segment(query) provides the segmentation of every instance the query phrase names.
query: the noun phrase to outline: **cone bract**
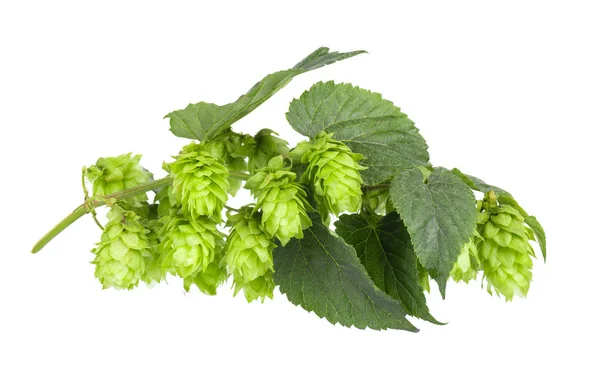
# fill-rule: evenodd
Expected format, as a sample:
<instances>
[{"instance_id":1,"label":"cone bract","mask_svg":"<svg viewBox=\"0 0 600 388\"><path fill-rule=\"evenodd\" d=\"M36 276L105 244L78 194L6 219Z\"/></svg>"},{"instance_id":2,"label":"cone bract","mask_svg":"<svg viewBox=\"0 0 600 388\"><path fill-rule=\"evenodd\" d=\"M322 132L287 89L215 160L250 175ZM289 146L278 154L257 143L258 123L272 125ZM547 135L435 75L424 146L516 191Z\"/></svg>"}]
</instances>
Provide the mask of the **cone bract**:
<instances>
[{"instance_id":1,"label":"cone bract","mask_svg":"<svg viewBox=\"0 0 600 388\"><path fill-rule=\"evenodd\" d=\"M95 274L104 288L113 287L117 289L133 289L144 277L146 260L152 260L153 256L147 235L147 231L141 223L140 218L134 211L126 210L119 206L113 206L108 214L109 221L104 228L101 239L96 248L91 251L97 255L92 263L96 265Z\"/></svg>"},{"instance_id":2,"label":"cone bract","mask_svg":"<svg viewBox=\"0 0 600 388\"><path fill-rule=\"evenodd\" d=\"M269 236L278 238L283 246L292 238L303 238L303 229L308 228L312 223L306 212L307 203L306 193L300 184L295 182L296 174L283 167L283 157L274 157L269 163L268 167L261 169L247 181L245 187L251 191L257 201L256 211L261 210L261 227Z\"/></svg>"},{"instance_id":3,"label":"cone bract","mask_svg":"<svg viewBox=\"0 0 600 388\"><path fill-rule=\"evenodd\" d=\"M170 164L170 169L174 179L172 189L177 201L181 203L184 214L190 218L195 219L201 216L208 216L217 222L221 222L221 212L228 197L229 184L228 179L229 175L228 171L219 160L210 154L201 150L201 145L192 143L184 148L175 161Z\"/></svg>"},{"instance_id":4,"label":"cone bract","mask_svg":"<svg viewBox=\"0 0 600 388\"><path fill-rule=\"evenodd\" d=\"M311 142L300 143L289 155L296 160L300 157L302 163L309 165L302 177L304 182L309 182L314 185L315 196L319 202L324 204L329 211L336 215L344 211L355 212L360 208L362 193L361 189L363 182L359 171L366 169L359 165L358 161L364 158L359 154L353 153L350 148L343 143L332 138L333 134L329 134L323 131L316 136Z\"/></svg>"}]
</instances>

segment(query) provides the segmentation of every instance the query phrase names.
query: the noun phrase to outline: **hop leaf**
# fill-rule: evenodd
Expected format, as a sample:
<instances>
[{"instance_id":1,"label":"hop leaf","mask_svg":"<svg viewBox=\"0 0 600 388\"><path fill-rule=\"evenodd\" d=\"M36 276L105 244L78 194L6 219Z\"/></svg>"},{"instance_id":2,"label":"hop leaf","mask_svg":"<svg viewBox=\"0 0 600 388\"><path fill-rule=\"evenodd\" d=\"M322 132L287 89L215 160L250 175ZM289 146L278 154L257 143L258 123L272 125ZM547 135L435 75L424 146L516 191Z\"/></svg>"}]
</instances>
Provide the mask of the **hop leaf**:
<instances>
[{"instance_id":1,"label":"hop leaf","mask_svg":"<svg viewBox=\"0 0 600 388\"><path fill-rule=\"evenodd\" d=\"M130 153L114 157L99 158L95 164L84 170L85 177L93 185L93 196L106 196L147 182L152 179L152 174L143 168L139 163L141 155L133 156ZM142 202L148 200L145 193L128 199L127 202L131 204Z\"/></svg>"},{"instance_id":2,"label":"hop leaf","mask_svg":"<svg viewBox=\"0 0 600 388\"><path fill-rule=\"evenodd\" d=\"M271 159L267 167L258 171L246 183L245 188L250 189L257 201L255 211L262 210L261 221L261 227L269 236L278 238L283 246L292 238L303 238L303 230L313 225L305 210L308 206L305 192L301 185L295 182L296 174L283 167L283 158L279 156Z\"/></svg>"},{"instance_id":3,"label":"hop leaf","mask_svg":"<svg viewBox=\"0 0 600 388\"><path fill-rule=\"evenodd\" d=\"M227 193L229 189L228 176L228 170L214 156L201 150L201 145L192 143L184 148L180 154L170 166L171 173L174 177L173 192L178 202L182 204L182 212L191 219L195 219L201 216L211 217L215 222L221 222L221 212L228 197Z\"/></svg>"},{"instance_id":4,"label":"hop leaf","mask_svg":"<svg viewBox=\"0 0 600 388\"><path fill-rule=\"evenodd\" d=\"M362 193L361 187L363 182L359 171L366 169L358 164L359 160L364 159L361 155L353 152L343 143L332 138L333 134L329 134L323 131L318 134L311 142L300 143L289 155L296 160L300 159L303 164L309 163L307 169L303 175L302 180L313 184L316 198L319 202L324 204L329 211L336 215L344 211L355 212L360 208Z\"/></svg>"},{"instance_id":5,"label":"hop leaf","mask_svg":"<svg viewBox=\"0 0 600 388\"><path fill-rule=\"evenodd\" d=\"M160 245L161 257L161 264L164 269L185 279L185 278L196 275L200 272L205 272L220 253L223 245L223 236L216 228L216 224L210 219L206 217L200 217L192 221L186 219L181 217L174 217L161 231L164 237Z\"/></svg>"},{"instance_id":6,"label":"hop leaf","mask_svg":"<svg viewBox=\"0 0 600 388\"><path fill-rule=\"evenodd\" d=\"M97 255L92 263L96 265L95 275L105 288L113 287L117 289L131 289L137 286L140 280L144 279L146 269L145 262L153 260L153 254L147 236L148 232L140 222L140 216L133 211L127 210L118 205L114 205L108 214L109 220L104 229L100 243L91 251Z\"/></svg>"},{"instance_id":7,"label":"hop leaf","mask_svg":"<svg viewBox=\"0 0 600 388\"><path fill-rule=\"evenodd\" d=\"M525 225L523 217L518 210L508 204L498 204L493 191L486 194L483 203L483 211L479 214L478 225L478 231L483 238L478 244L477 248L487 283L488 292L492 295L492 290L502 295L509 301L515 296L526 297L532 277L531 269L533 264L531 257L535 254L528 240L534 241L533 231Z\"/></svg>"}]
</instances>

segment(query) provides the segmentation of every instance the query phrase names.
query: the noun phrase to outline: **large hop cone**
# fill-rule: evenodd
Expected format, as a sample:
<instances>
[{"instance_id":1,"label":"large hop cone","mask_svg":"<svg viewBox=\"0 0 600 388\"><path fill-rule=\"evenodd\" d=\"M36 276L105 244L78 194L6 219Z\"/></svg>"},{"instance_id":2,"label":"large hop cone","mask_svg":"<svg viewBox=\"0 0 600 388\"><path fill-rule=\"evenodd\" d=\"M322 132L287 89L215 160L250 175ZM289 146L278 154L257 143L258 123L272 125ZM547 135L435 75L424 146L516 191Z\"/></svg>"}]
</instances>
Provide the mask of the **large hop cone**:
<instances>
[{"instance_id":1,"label":"large hop cone","mask_svg":"<svg viewBox=\"0 0 600 388\"><path fill-rule=\"evenodd\" d=\"M93 185L93 196L104 196L143 184L151 180L152 174L146 170L139 164L142 155L138 155L132 156L130 152L129 154L113 157L99 158L95 164L84 170L85 177ZM128 199L127 202L132 203L147 201L147 195L144 193Z\"/></svg>"},{"instance_id":2,"label":"large hop cone","mask_svg":"<svg viewBox=\"0 0 600 388\"><path fill-rule=\"evenodd\" d=\"M273 272L273 260L272 251L275 246L270 237L261 229L260 213L253 213L253 208L243 208L241 212L228 220L232 227L225 248L225 256L229 272L233 274L236 288L244 288L247 298L249 298L248 293L254 295L252 284L256 285L261 282L251 283L255 280Z\"/></svg>"},{"instance_id":3,"label":"large hop cone","mask_svg":"<svg viewBox=\"0 0 600 388\"><path fill-rule=\"evenodd\" d=\"M242 148L242 135L234 132L228 129L214 139L200 143L199 148L201 151L206 152L218 159L228 170L238 172L246 172L248 168L245 158L246 155L241 155L237 153ZM229 192L231 195L235 195L241 187L243 181L230 177L229 178Z\"/></svg>"},{"instance_id":4,"label":"large hop cone","mask_svg":"<svg viewBox=\"0 0 600 388\"><path fill-rule=\"evenodd\" d=\"M494 195L491 191L486 196L483 202L483 211L479 214L478 223L478 231L484 239L478 243L478 253L482 264L484 275L488 283L488 291L491 295L493 289L499 294L505 295L506 300L512 300L514 295L525 297L528 291L532 277L531 269L533 264L531 258L534 252L528 240L534 240L533 231L524 224L524 218L518 210L508 204L498 204Z\"/></svg>"},{"instance_id":5,"label":"large hop cone","mask_svg":"<svg viewBox=\"0 0 600 388\"><path fill-rule=\"evenodd\" d=\"M209 217L219 223L221 219L221 212L227 199L229 187L228 178L228 171L219 160L207 152L201 151L202 145L192 143L184 148L180 154L170 166L171 173L174 177L173 186L173 193L180 204L181 202L183 213L193 219L203 215Z\"/></svg>"},{"instance_id":6,"label":"large hop cone","mask_svg":"<svg viewBox=\"0 0 600 388\"><path fill-rule=\"evenodd\" d=\"M153 254L147 235L147 231L140 221L140 217L133 211L126 210L117 205L112 207L108 215L109 220L104 229L100 242L92 252L96 254L95 259L91 262L96 265L95 275L100 281L104 288L113 287L117 289L131 289L138 285L139 281L144 279L146 260L152 260Z\"/></svg>"},{"instance_id":7,"label":"large hop cone","mask_svg":"<svg viewBox=\"0 0 600 388\"><path fill-rule=\"evenodd\" d=\"M236 151L236 155L248 157L248 170L252 175L259 169L267 167L269 160L278 155L284 155L289 152L288 143L284 140L275 136L278 133L266 128L260 130L255 136L245 135L242 139L243 145Z\"/></svg>"},{"instance_id":8,"label":"large hop cone","mask_svg":"<svg viewBox=\"0 0 600 388\"><path fill-rule=\"evenodd\" d=\"M181 217L174 217L170 221L161 231L163 238L160 244L161 260L162 267L169 272L182 278L186 278L207 270L209 266L220 254L223 244L223 235L217 230L215 222L206 217L200 217L192 221L186 219Z\"/></svg>"},{"instance_id":9,"label":"large hop cone","mask_svg":"<svg viewBox=\"0 0 600 388\"><path fill-rule=\"evenodd\" d=\"M364 158L359 154L354 153L345 144L332 138L333 134L321 132L310 142L302 142L289 154L294 160L300 158L303 164L309 164L302 178L306 182L311 182L314 186L315 195L318 201L324 204L329 211L336 215L344 211L355 212L360 208L362 193L361 187L363 182L359 171L366 169L359 165L358 161Z\"/></svg>"},{"instance_id":10,"label":"large hop cone","mask_svg":"<svg viewBox=\"0 0 600 388\"><path fill-rule=\"evenodd\" d=\"M313 225L305 210L308 205L306 194L301 185L295 182L296 174L283 167L283 157L274 157L269 162L268 167L261 169L246 182L245 188L250 189L257 201L255 211L262 210L261 221L261 227L269 236L278 238L283 246L292 238L303 238L303 230Z\"/></svg>"},{"instance_id":11,"label":"large hop cone","mask_svg":"<svg viewBox=\"0 0 600 388\"><path fill-rule=\"evenodd\" d=\"M471 280L475 280L481 268L481 262L479 258L479 254L477 248L477 243L483 240L482 238L476 230L473 236L463 247L453 268L450 273L451 277L457 282L463 281L468 284Z\"/></svg>"}]
</instances>

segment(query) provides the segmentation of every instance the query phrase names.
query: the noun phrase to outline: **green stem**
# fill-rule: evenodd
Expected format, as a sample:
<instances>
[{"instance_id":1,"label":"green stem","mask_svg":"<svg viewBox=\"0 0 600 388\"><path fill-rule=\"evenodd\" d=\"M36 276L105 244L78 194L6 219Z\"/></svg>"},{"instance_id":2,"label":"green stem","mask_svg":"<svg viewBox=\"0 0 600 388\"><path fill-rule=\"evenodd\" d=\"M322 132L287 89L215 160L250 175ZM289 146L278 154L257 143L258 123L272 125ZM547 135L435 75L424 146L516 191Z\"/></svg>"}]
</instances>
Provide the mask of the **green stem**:
<instances>
[{"instance_id":1,"label":"green stem","mask_svg":"<svg viewBox=\"0 0 600 388\"><path fill-rule=\"evenodd\" d=\"M54 238L69 226L85 214L90 213L97 207L104 205L113 203L119 200L135 196L151 190L157 189L171 184L173 180L170 176L162 179L153 181L131 188L105 196L90 198L78 207L41 238L33 247L32 253L37 253Z\"/></svg>"},{"instance_id":2,"label":"green stem","mask_svg":"<svg viewBox=\"0 0 600 388\"><path fill-rule=\"evenodd\" d=\"M232 178L240 180L248 180L251 176L250 174L239 172L233 171L229 171L229 176Z\"/></svg>"},{"instance_id":3,"label":"green stem","mask_svg":"<svg viewBox=\"0 0 600 388\"><path fill-rule=\"evenodd\" d=\"M372 190L385 189L390 187L390 184L377 184L379 185L366 186L362 187L363 192L369 191Z\"/></svg>"}]
</instances>

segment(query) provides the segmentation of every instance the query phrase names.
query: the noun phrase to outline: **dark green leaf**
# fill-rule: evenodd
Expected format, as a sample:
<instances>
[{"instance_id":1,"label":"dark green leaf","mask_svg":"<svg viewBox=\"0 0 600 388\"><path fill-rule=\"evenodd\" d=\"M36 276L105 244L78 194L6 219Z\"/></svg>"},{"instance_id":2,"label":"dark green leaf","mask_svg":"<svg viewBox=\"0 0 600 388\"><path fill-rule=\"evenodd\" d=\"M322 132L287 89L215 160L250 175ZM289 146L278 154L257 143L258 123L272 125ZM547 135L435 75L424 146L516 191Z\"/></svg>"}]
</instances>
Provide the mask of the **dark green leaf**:
<instances>
[{"instance_id":1,"label":"dark green leaf","mask_svg":"<svg viewBox=\"0 0 600 388\"><path fill-rule=\"evenodd\" d=\"M354 152L362 154L366 159L360 162L369 169L361 173L366 184L374 184L382 182L403 170L428 164L429 157L426 143L410 119L389 101L383 99L380 94L371 92L348 84L338 84L329 82L316 84L291 103L287 118L293 128L301 134L313 137L323 130L334 133L334 138L347 144Z\"/></svg>"},{"instance_id":2,"label":"dark green leaf","mask_svg":"<svg viewBox=\"0 0 600 388\"><path fill-rule=\"evenodd\" d=\"M512 197L512 195L507 191L496 186L490 185L478 178L473 176L467 175L463 173L457 168L453 168L451 171L454 175L458 176L464 183L468 185L471 189L485 193L489 191L493 190L497 196L501 196Z\"/></svg>"},{"instance_id":3,"label":"dark green leaf","mask_svg":"<svg viewBox=\"0 0 600 388\"><path fill-rule=\"evenodd\" d=\"M359 258L377 287L401 302L403 306L409 314L435 323L439 323L429 312L423 290L420 286L417 265L417 261L408 231L395 211L379 219L377 223L370 222L365 216L357 214L342 215L336 223L336 233L355 249Z\"/></svg>"},{"instance_id":4,"label":"dark green leaf","mask_svg":"<svg viewBox=\"0 0 600 388\"><path fill-rule=\"evenodd\" d=\"M422 172L417 169L407 170L401 173L391 182L390 193L391 200L410 233L419 261L434 277L440 289L441 294L445 297L445 289L446 281L463 245L469 240L475 228L476 222L476 204L474 195L470 188L459 178L446 169L436 168L424 183Z\"/></svg>"},{"instance_id":5,"label":"dark green leaf","mask_svg":"<svg viewBox=\"0 0 600 388\"><path fill-rule=\"evenodd\" d=\"M257 83L245 94L239 97L235 102L221 106L214 104L203 102L188 105L185 109L172 112L167 115L170 119L170 130L177 136L185 138L201 140L211 139L251 112L291 81L293 77L303 73L365 52L366 51L357 51L345 53L329 52L329 48L321 47L300 62L293 68L270 74Z\"/></svg>"},{"instance_id":6,"label":"dark green leaf","mask_svg":"<svg viewBox=\"0 0 600 388\"><path fill-rule=\"evenodd\" d=\"M543 256L545 262L546 259L546 237L545 232L542 226L536 218L536 217L528 215L523 218L527 224L533 231L535 235Z\"/></svg>"},{"instance_id":7,"label":"dark green leaf","mask_svg":"<svg viewBox=\"0 0 600 388\"><path fill-rule=\"evenodd\" d=\"M339 323L344 326L354 326L362 329L368 327L379 330L386 328L418 331L405 317L406 312L398 301L376 288L357 256L355 250L341 238L332 234L329 229L322 224L317 214L311 214L313 226L304 231L304 239L291 241L284 247L279 247L274 250L275 282L292 303L325 318L332 323Z\"/></svg>"}]
</instances>

